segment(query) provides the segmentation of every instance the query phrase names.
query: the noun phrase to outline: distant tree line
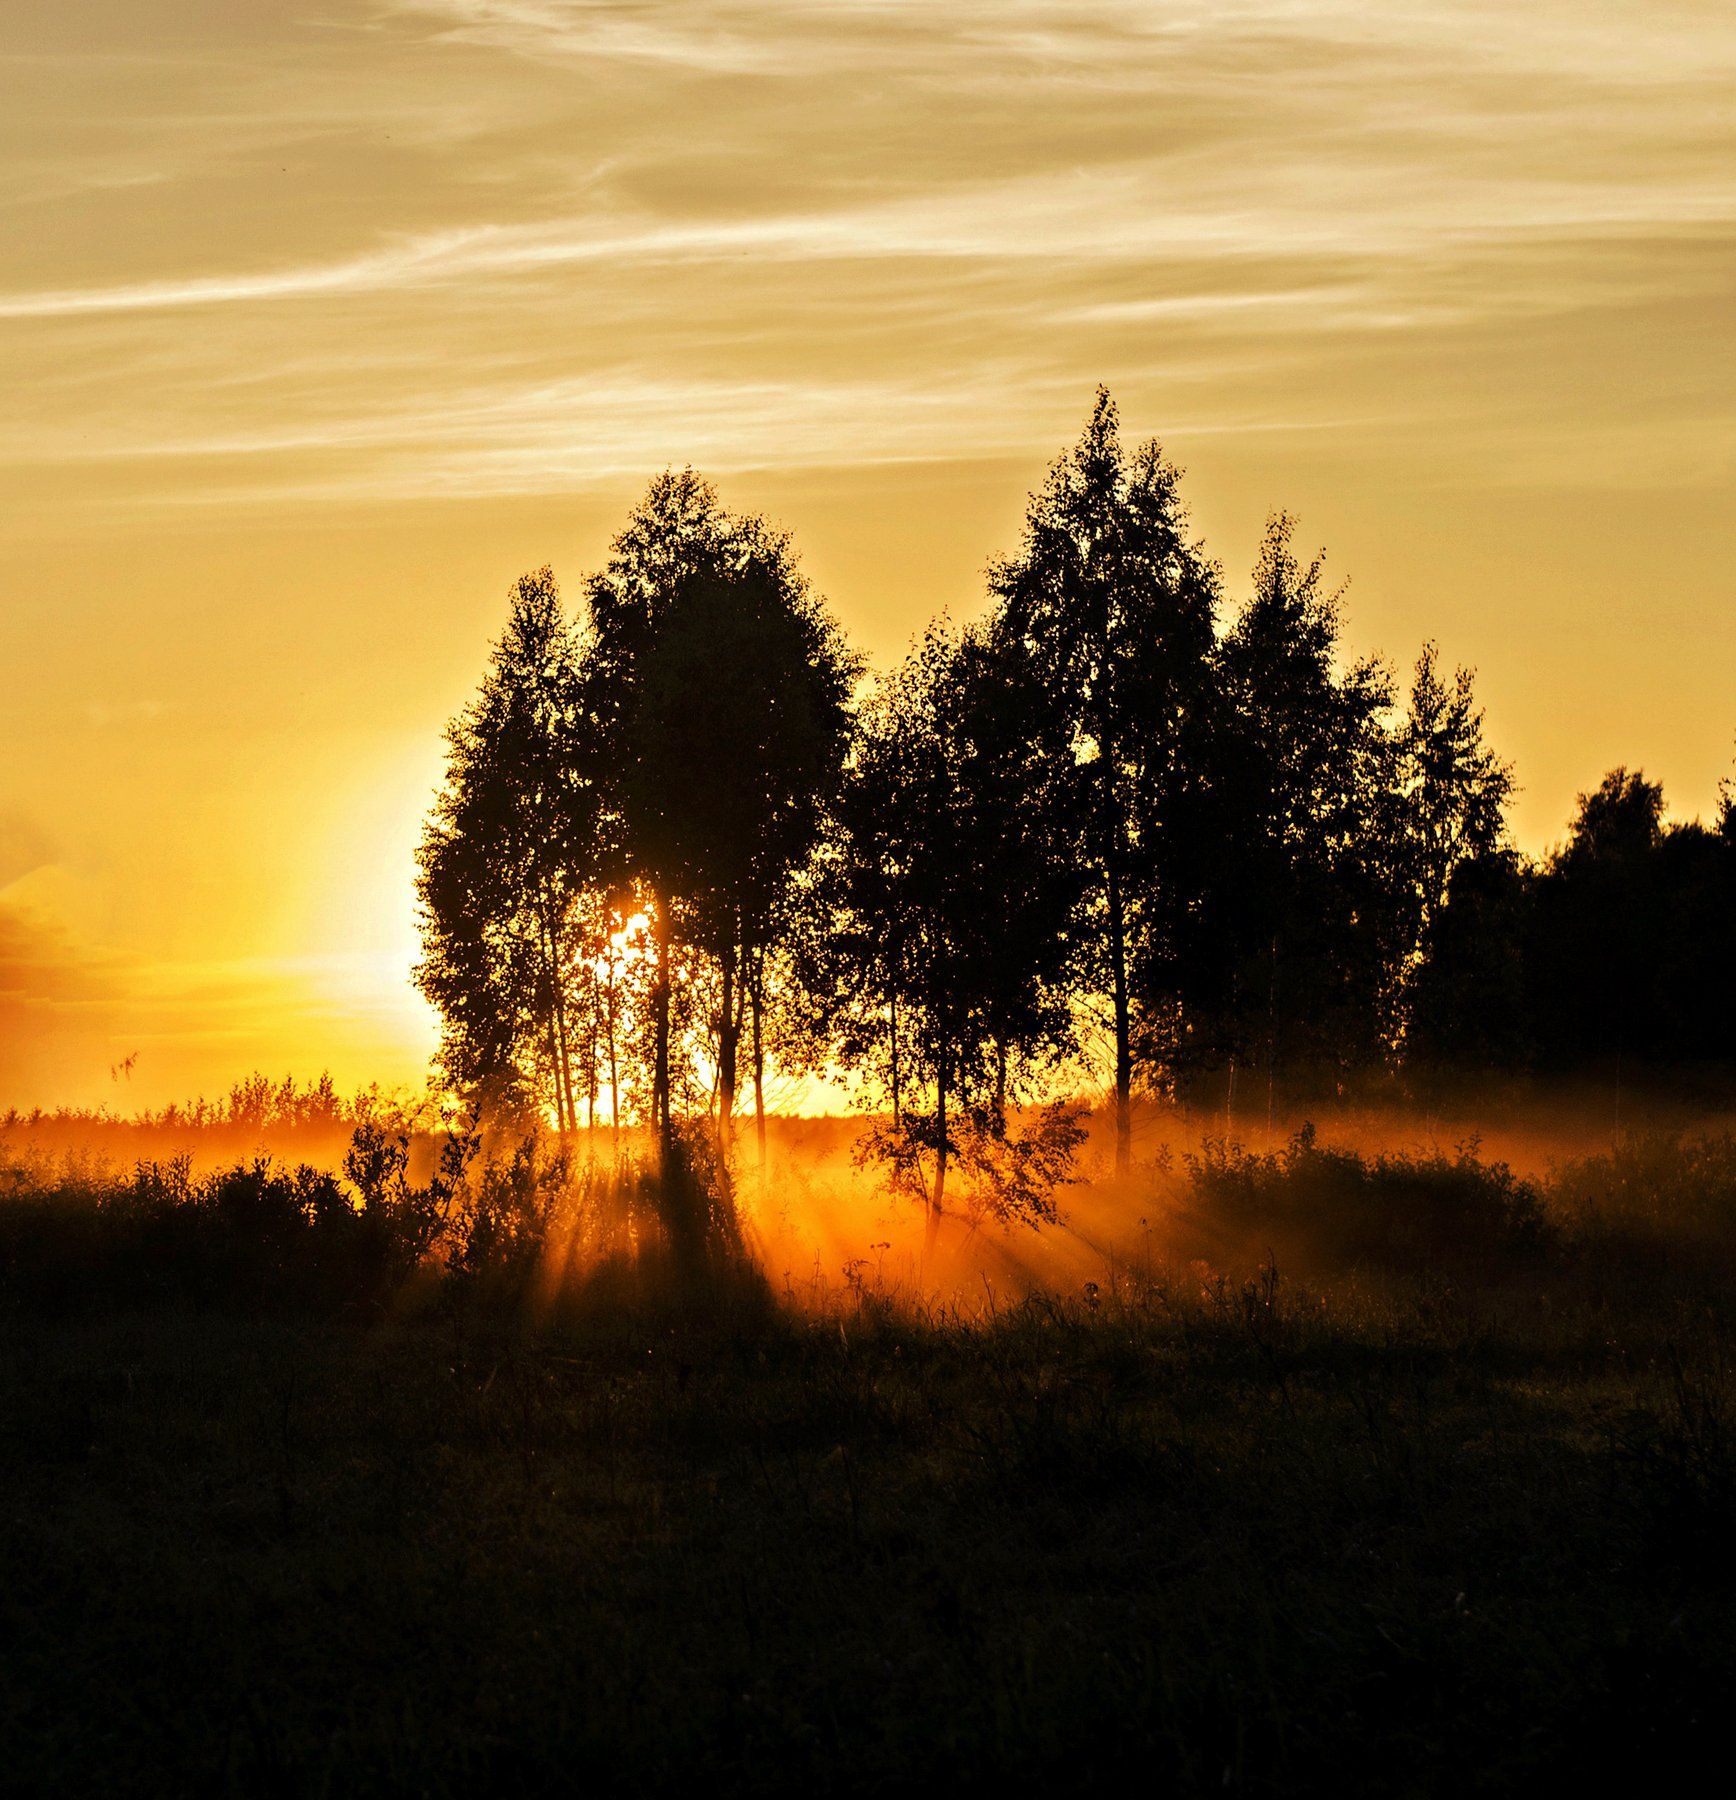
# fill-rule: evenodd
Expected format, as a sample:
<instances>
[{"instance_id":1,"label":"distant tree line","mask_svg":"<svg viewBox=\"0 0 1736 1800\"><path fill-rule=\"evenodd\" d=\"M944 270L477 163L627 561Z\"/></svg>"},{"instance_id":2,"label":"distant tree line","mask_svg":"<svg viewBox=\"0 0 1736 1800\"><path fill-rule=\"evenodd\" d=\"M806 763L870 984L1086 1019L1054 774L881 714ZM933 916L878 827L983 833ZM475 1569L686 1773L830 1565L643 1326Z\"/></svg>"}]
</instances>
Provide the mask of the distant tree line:
<instances>
[{"instance_id":1,"label":"distant tree line","mask_svg":"<svg viewBox=\"0 0 1736 1800\"><path fill-rule=\"evenodd\" d=\"M443 1078L477 1107L542 1112L562 1128L648 1126L665 1147L695 1119L728 1146L747 1091L763 1136L767 1071L842 1070L878 1113L870 1148L937 1219L962 1182L971 1204L1040 1218L1081 1134L1073 1097L1100 1087L1113 1109L1117 1165L1129 1166L1135 1097L1229 1084L1339 1086L1365 1071L1732 1058L1731 924L1736 915L1736 824L1728 791L1718 824L1665 826L1659 789L1620 770L1584 800L1566 847L1534 867L1507 840L1511 769L1487 744L1470 672L1445 670L1430 644L1402 688L1384 664L1345 653L1340 598L1283 513L1269 520L1246 603L1231 613L1220 572L1191 533L1177 469L1152 442L1128 452L1102 390L1086 428L1030 501L1020 546L989 569L987 610L972 625L930 624L898 667L872 679L798 569L790 537L758 517L733 515L691 470L656 478L568 615L547 567L520 579L479 695L450 729L448 775L420 847L421 987L441 1015Z\"/></svg>"},{"instance_id":2,"label":"distant tree line","mask_svg":"<svg viewBox=\"0 0 1736 1800\"><path fill-rule=\"evenodd\" d=\"M1638 772L1617 767L1592 791L1580 795L1566 843L1535 864L1502 847L1459 867L1414 989L1409 1049L1416 1060L1439 1066L1646 1077L1656 1071L1712 1073L1727 1080L1736 1061L1736 785L1723 782L1717 820L1666 823L1663 789Z\"/></svg>"}]
</instances>

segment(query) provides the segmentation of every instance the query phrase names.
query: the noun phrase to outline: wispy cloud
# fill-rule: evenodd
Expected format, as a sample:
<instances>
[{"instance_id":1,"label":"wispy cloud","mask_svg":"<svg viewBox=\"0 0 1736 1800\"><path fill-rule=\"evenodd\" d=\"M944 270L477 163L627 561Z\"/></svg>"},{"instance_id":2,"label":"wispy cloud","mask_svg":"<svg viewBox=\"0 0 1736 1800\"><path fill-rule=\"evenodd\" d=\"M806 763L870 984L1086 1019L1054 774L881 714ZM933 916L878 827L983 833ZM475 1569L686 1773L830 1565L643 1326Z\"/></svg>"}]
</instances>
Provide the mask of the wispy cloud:
<instances>
[{"instance_id":1,"label":"wispy cloud","mask_svg":"<svg viewBox=\"0 0 1736 1800\"><path fill-rule=\"evenodd\" d=\"M395 238L357 254L285 268L0 294L0 319L27 320L245 305L457 286L480 277L508 277L599 265L759 261L782 264L895 259L953 259L1003 263L1129 263L1166 256L1437 257L1445 250L1567 238L1618 237L1638 229L1687 233L1736 225L1736 178L1722 177L1661 192L1642 174L1592 185L1551 175L1511 179L1470 205L1468 192L1441 187L1400 208L1372 192L1344 192L1330 212L1309 209L1306 171L1276 175L1238 205L1220 177L1169 204L1149 167L1132 163L1092 171L964 183L894 202L764 213L713 222L666 223L581 217L461 226ZM1152 313L1208 310L1197 298L1154 296L1141 303ZM1225 310L1270 303L1270 297L1227 292L1217 302ZM1088 304L1073 316L1094 317Z\"/></svg>"},{"instance_id":2,"label":"wispy cloud","mask_svg":"<svg viewBox=\"0 0 1736 1800\"><path fill-rule=\"evenodd\" d=\"M0 296L0 319L45 319L232 305L385 289L443 276L447 279L488 265L487 254L478 255L479 247L500 237L486 227L434 233L338 260L276 270L123 283L85 288L53 289Z\"/></svg>"}]
</instances>

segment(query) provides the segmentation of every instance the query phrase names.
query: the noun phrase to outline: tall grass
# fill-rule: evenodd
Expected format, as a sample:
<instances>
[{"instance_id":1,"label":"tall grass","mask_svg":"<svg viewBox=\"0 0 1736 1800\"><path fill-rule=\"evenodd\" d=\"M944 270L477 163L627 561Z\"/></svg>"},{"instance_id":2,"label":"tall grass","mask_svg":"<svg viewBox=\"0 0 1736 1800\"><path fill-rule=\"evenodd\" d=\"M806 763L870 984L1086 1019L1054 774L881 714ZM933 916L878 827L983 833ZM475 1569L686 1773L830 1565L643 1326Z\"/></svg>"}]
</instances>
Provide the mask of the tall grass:
<instances>
[{"instance_id":1,"label":"tall grass","mask_svg":"<svg viewBox=\"0 0 1736 1800\"><path fill-rule=\"evenodd\" d=\"M861 1179L836 1166L752 1184L757 1227L744 1223L732 1167L704 1127L680 1134L666 1163L637 1141L617 1158L534 1131L518 1136L449 1135L416 1155L411 1134L364 1117L334 1169L255 1156L204 1169L188 1153L140 1160L124 1172L87 1156L0 1153L0 1300L44 1309L152 1304L313 1310L375 1316L441 1299L474 1308L547 1314L607 1292L625 1305L684 1295L688 1304L759 1282L754 1250L769 1258L761 1225L788 1249L795 1210L834 1208L835 1265L815 1257L811 1281L785 1289L807 1309L874 1296L876 1305L920 1305L934 1299L907 1261L892 1278L872 1211L839 1204L840 1185ZM1736 1138L1646 1134L1530 1178L1466 1145L1455 1152L1363 1152L1325 1145L1304 1129L1281 1151L1255 1152L1214 1139L1184 1158L1153 1163L1144 1188L1083 1190L1078 1202L1093 1224L1140 1218L1147 1270L1203 1264L1237 1278L1268 1265L1317 1282L1366 1275L1493 1285L1587 1279L1702 1289L1736 1274ZM948 1279L992 1305L997 1292L1101 1290L1125 1255L1093 1267L1077 1235L1045 1263L1042 1234L996 1235L962 1236Z\"/></svg>"},{"instance_id":2,"label":"tall grass","mask_svg":"<svg viewBox=\"0 0 1736 1800\"><path fill-rule=\"evenodd\" d=\"M1536 1264L1557 1242L1538 1185L1518 1177L1504 1162L1482 1162L1471 1145L1453 1155L1380 1152L1372 1155L1321 1145L1311 1127L1302 1129L1281 1153L1257 1153L1209 1140L1198 1155L1186 1158L1187 1188L1174 1216L1177 1248L1214 1261L1245 1259L1249 1247L1264 1247L1287 1263L1325 1271L1367 1267L1408 1271L1497 1272Z\"/></svg>"}]
</instances>

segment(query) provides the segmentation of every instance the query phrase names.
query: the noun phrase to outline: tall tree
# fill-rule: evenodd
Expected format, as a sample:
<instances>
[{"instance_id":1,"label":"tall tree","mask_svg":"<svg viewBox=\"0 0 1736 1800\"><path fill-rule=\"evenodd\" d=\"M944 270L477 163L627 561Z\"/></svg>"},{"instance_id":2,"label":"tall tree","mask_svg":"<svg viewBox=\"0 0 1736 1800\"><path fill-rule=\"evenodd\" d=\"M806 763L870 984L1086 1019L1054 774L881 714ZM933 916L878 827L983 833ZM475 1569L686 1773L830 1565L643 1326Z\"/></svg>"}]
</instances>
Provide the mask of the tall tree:
<instances>
[{"instance_id":1,"label":"tall tree","mask_svg":"<svg viewBox=\"0 0 1736 1800\"><path fill-rule=\"evenodd\" d=\"M1065 1176L1079 1134L1071 1110L1050 1106L1017 1130L1010 1128L1007 1097L1070 1042L1064 983L1075 884L1065 841L1055 836L1040 802L1041 766L1032 767L1029 734L1007 728L1015 696L996 651L982 640L932 627L865 706L839 808L840 829L821 888L832 929L811 941L816 960L809 973L836 1059L867 1079L872 1097L890 1104L890 1117L867 1140L902 1189L925 1206L927 1253L948 1210L949 1177L963 1166L970 1205L1010 1219L1052 1216L1052 1187Z\"/></svg>"},{"instance_id":2,"label":"tall tree","mask_svg":"<svg viewBox=\"0 0 1736 1800\"><path fill-rule=\"evenodd\" d=\"M712 968L711 1035L720 1133L730 1136L744 1029L761 998L759 972L782 898L816 841L845 753L858 662L796 566L790 539L758 518L728 515L710 485L686 470L654 481L589 588L591 627L585 683L603 727L610 783L623 823L624 868L650 892L656 955L654 1110L665 1140L671 1128L673 982L682 950L702 954Z\"/></svg>"},{"instance_id":3,"label":"tall tree","mask_svg":"<svg viewBox=\"0 0 1736 1800\"><path fill-rule=\"evenodd\" d=\"M1440 912L1410 984L1405 1022L1404 1059L1412 1078L1428 1083L1443 1074L1474 1072L1480 1076L1523 1068L1536 1055L1538 1040L1529 1001L1528 938L1537 903L1537 871L1512 848L1506 846L1462 861L1452 877L1447 904Z\"/></svg>"},{"instance_id":4,"label":"tall tree","mask_svg":"<svg viewBox=\"0 0 1736 1800\"><path fill-rule=\"evenodd\" d=\"M1048 700L1024 645L974 628L957 637L947 714L957 781L964 797L966 860L976 871L989 912L981 921L980 991L993 1059L994 1107L1003 1120L1009 1101L1029 1100L1052 1065L1077 1048L1071 989L1077 961L1073 932L1087 888L1075 851L1075 772L1043 754L1040 721Z\"/></svg>"},{"instance_id":5,"label":"tall tree","mask_svg":"<svg viewBox=\"0 0 1736 1800\"><path fill-rule=\"evenodd\" d=\"M1662 787L1638 772L1618 767L1580 796L1566 841L1535 867L1502 850L1461 862L1413 984L1406 1057L1485 1072L1491 1064L1535 1062L1548 1072L1602 1073L1618 1084L1667 1072L1674 1081L1698 1068L1726 1081L1736 1050L1736 839L1725 823L1668 822Z\"/></svg>"},{"instance_id":6,"label":"tall tree","mask_svg":"<svg viewBox=\"0 0 1736 1800\"><path fill-rule=\"evenodd\" d=\"M1376 1016L1383 946L1378 928L1378 844L1382 828L1381 797L1393 770L1385 717L1392 701L1392 680L1377 659L1346 662L1340 643L1342 590L1325 586L1323 556L1303 564L1293 549L1295 521L1281 512L1268 519L1249 601L1221 642L1217 656L1223 703L1211 762L1221 827L1209 906L1219 958L1217 1002L1228 1025L1222 1049L1230 1055L1263 1053L1269 1095L1281 1044L1291 1061L1346 1063L1374 1047L1364 1024Z\"/></svg>"},{"instance_id":7,"label":"tall tree","mask_svg":"<svg viewBox=\"0 0 1736 1800\"><path fill-rule=\"evenodd\" d=\"M1189 883L1202 862L1196 842L1205 823L1200 780L1218 592L1217 572L1190 538L1176 469L1152 441L1125 455L1113 401L1102 388L1080 440L1053 465L1044 486L1030 501L1021 551L991 567L995 636L1019 649L1050 701L1039 730L1042 752L1073 790L1078 862L1090 879L1077 927L1078 964L1085 987L1106 1004L1113 1038L1117 1167L1130 1167L1136 1010L1159 1008L1187 960L1190 918L1198 911Z\"/></svg>"},{"instance_id":8,"label":"tall tree","mask_svg":"<svg viewBox=\"0 0 1736 1800\"><path fill-rule=\"evenodd\" d=\"M1505 842L1507 805L1515 788L1511 769L1484 740L1484 714L1475 701L1473 672L1459 667L1450 685L1438 673L1436 645L1426 643L1414 670L1407 711L1395 738L1395 776L1390 798L1388 877L1393 939L1388 1004L1390 1037L1403 1041L1411 985L1440 924L1456 872L1470 860L1495 854Z\"/></svg>"},{"instance_id":9,"label":"tall tree","mask_svg":"<svg viewBox=\"0 0 1736 1800\"><path fill-rule=\"evenodd\" d=\"M610 826L595 773L594 745L581 707L575 642L552 573L547 567L519 579L510 596L509 618L477 697L449 730L447 774L419 848L417 889L423 949L415 980L442 1018L441 1066L452 1085L479 1098L548 1096L563 1133L577 1122L574 1070L581 1034L571 1006L575 975L584 952L577 902L603 860Z\"/></svg>"},{"instance_id":10,"label":"tall tree","mask_svg":"<svg viewBox=\"0 0 1736 1800\"><path fill-rule=\"evenodd\" d=\"M1664 1023L1662 971L1669 948L1670 892L1663 879L1662 852L1666 836L1662 785L1620 766L1607 774L1597 788L1580 794L1567 841L1548 860L1538 880L1528 957L1534 1013L1544 1062L1559 1067L1602 1065L1619 1080L1639 1060L1680 1058Z\"/></svg>"}]
</instances>

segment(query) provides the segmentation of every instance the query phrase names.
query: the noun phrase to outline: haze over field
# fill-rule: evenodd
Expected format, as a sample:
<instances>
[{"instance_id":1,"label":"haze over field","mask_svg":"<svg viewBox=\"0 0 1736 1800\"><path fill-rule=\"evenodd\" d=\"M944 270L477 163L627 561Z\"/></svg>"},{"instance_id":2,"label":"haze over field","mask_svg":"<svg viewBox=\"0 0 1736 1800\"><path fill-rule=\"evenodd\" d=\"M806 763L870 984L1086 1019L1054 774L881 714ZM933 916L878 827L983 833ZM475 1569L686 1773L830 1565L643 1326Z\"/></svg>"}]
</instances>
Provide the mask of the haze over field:
<instances>
[{"instance_id":1,"label":"haze over field","mask_svg":"<svg viewBox=\"0 0 1736 1800\"><path fill-rule=\"evenodd\" d=\"M1517 765L1516 838L1539 851L1606 767L1643 764L1681 814L1709 811L1730 751L1736 544L1727 497L1736 463L1736 21L1722 4L1123 4L571 3L560 0L102 0L73 8L13 0L0 23L0 460L0 1103L161 1102L260 1065L398 1082L421 1077L434 1031L412 989L411 851L441 764L440 726L465 700L515 574L548 559L574 589L649 473L689 461L796 530L807 568L853 638L884 664L931 613L980 609L984 560L1014 545L1027 491L1107 381L1133 434L1156 433L1184 466L1195 522L1240 597L1267 509L1284 504L1351 577L1349 642L1408 664L1425 635L1477 669L1492 737Z\"/></svg>"}]
</instances>

